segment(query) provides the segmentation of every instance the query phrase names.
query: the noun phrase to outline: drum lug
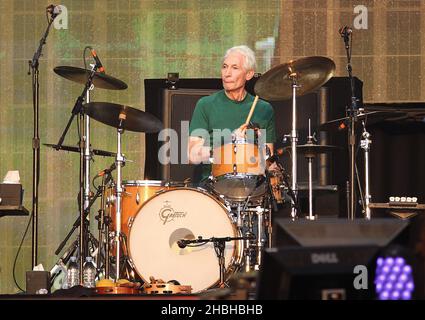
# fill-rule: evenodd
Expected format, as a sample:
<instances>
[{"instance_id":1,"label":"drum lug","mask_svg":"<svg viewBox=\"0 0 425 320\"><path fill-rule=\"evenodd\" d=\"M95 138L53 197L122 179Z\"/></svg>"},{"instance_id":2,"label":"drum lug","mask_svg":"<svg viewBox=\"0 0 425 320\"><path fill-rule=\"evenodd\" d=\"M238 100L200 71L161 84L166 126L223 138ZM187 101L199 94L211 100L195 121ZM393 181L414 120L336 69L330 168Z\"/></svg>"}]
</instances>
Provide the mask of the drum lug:
<instances>
[{"instance_id":1,"label":"drum lug","mask_svg":"<svg viewBox=\"0 0 425 320\"><path fill-rule=\"evenodd\" d=\"M134 217L130 217L128 220L128 227L131 228L134 221Z\"/></svg>"},{"instance_id":2,"label":"drum lug","mask_svg":"<svg viewBox=\"0 0 425 320\"><path fill-rule=\"evenodd\" d=\"M136 204L139 205L140 203L140 196L139 192L137 192L136 197Z\"/></svg>"},{"instance_id":3,"label":"drum lug","mask_svg":"<svg viewBox=\"0 0 425 320\"><path fill-rule=\"evenodd\" d=\"M236 175L237 173L237 165L235 164L233 164L233 174Z\"/></svg>"}]
</instances>

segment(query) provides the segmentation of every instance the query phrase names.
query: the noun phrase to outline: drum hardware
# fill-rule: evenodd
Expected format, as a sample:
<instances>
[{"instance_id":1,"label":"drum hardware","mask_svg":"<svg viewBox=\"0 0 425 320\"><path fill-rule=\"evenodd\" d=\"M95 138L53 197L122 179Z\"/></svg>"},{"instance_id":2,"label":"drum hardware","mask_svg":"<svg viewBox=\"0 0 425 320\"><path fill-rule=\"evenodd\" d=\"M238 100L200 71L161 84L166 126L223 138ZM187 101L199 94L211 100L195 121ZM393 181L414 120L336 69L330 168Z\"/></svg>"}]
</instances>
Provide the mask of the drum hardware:
<instances>
[{"instance_id":1,"label":"drum hardware","mask_svg":"<svg viewBox=\"0 0 425 320\"><path fill-rule=\"evenodd\" d=\"M219 267L219 271L220 277L218 287L220 288L224 288L227 286L226 282L225 254L224 256L225 247L225 243L227 242L239 240L246 240L253 239L250 237L249 239L246 237L213 237L205 240L202 236L198 236L198 238L194 240L180 239L177 243L179 248L183 249L186 247L198 247L206 244L210 242L214 243L214 249L218 259Z\"/></svg>"},{"instance_id":2,"label":"drum hardware","mask_svg":"<svg viewBox=\"0 0 425 320\"><path fill-rule=\"evenodd\" d=\"M100 265L99 255L100 257L103 251L99 249L103 240L100 237L98 242L91 233L87 225L88 224L87 217L90 211L91 206L92 206L99 196L103 195L103 188L98 188L97 193L91 198L88 206L84 209L84 213L83 220L79 217L77 219L74 223L72 228L68 234L65 238L61 243L55 252L55 256L59 254L77 227L78 228L80 226L80 222L84 220L85 227L82 228L86 230L84 234L84 240L83 240L87 247L86 253L91 253L96 252L96 248L98 250L96 254L97 258L96 262L98 271L99 272L101 264ZM80 243L81 239L77 238L65 252L55 265L52 270L61 262L67 264L71 256L75 255L77 253L81 255L81 247ZM107 185L112 178L113 177L109 173L113 171L112 166L108 169L103 170L105 171L109 171L104 179L104 185ZM51 279L52 284L56 276ZM108 221L106 217L103 222ZM101 199L103 200L103 196Z\"/></svg>"},{"instance_id":3,"label":"drum hardware","mask_svg":"<svg viewBox=\"0 0 425 320\"><path fill-rule=\"evenodd\" d=\"M362 139L360 145L360 147L364 150L365 168L365 195L364 197L365 201L364 206L364 210L365 218L368 220L372 219L371 218L371 212L370 207L371 199L369 183L370 183L369 176L370 178L369 165L369 160L370 146L372 142L370 138L371 136L369 132L367 132L366 127L364 121L361 123L363 124L363 128Z\"/></svg>"},{"instance_id":4,"label":"drum hardware","mask_svg":"<svg viewBox=\"0 0 425 320\"><path fill-rule=\"evenodd\" d=\"M34 114L33 125L33 138L32 143L33 153L33 157L32 198L32 264L31 271L38 263L38 198L40 163L40 148L39 125L39 60L42 54L42 50L46 42L52 23L59 13L54 10L48 10L48 6L46 13L48 24L46 29L39 43L39 45L33 56L32 60L28 60L29 66L28 75L32 75L32 83L33 105ZM47 13L50 13L50 20L49 18Z\"/></svg>"},{"instance_id":5,"label":"drum hardware","mask_svg":"<svg viewBox=\"0 0 425 320\"><path fill-rule=\"evenodd\" d=\"M291 217L293 219L297 218L297 194L298 190L297 181L297 156L296 149L298 141L298 133L296 125L296 97L301 96L315 90L324 84L333 76L335 69L335 63L331 60L325 57L308 57L295 60L293 60L285 64L279 65L266 72L256 83L254 88L257 95L264 99L273 101L278 100L285 100L292 97L292 128L290 136L292 151L292 181L291 186L294 196L292 200Z\"/></svg>"},{"instance_id":6,"label":"drum hardware","mask_svg":"<svg viewBox=\"0 0 425 320\"><path fill-rule=\"evenodd\" d=\"M62 150L70 152L80 153L80 149L79 147L63 145L61 146L55 144L51 144L43 143L43 145L50 147L56 150ZM91 149L90 152L91 155L94 155L106 157L115 157L116 155L115 153L107 151L105 151L97 149Z\"/></svg>"},{"instance_id":7,"label":"drum hardware","mask_svg":"<svg viewBox=\"0 0 425 320\"><path fill-rule=\"evenodd\" d=\"M121 202L123 190L122 185L122 169L125 159L121 149L121 137L125 130L140 132L153 133L160 131L162 128L162 123L156 117L137 109L128 106L104 102L90 102L85 105L85 111L88 116L102 123L113 127L117 129L117 150L115 163L116 163L117 172L115 200L116 215L115 228L116 233L115 238L116 253L115 258L116 262L115 271L116 279L119 279L120 275L121 247L121 228L122 202Z\"/></svg>"},{"instance_id":8,"label":"drum hardware","mask_svg":"<svg viewBox=\"0 0 425 320\"><path fill-rule=\"evenodd\" d=\"M84 211L89 208L90 198L90 162L92 158L90 147L90 118L84 111L83 102L90 103L90 92L96 87L108 89L126 89L127 85L120 81L104 74L104 70L93 48L88 46L84 48L84 63L86 66L85 53L89 48L96 63L91 65L91 70L63 66L54 68L54 72L60 76L75 82L80 83L85 85L81 94L77 99L72 110L70 118L60 138L58 144L54 147L58 150L61 149L66 135L75 116L79 113L80 129L79 135L80 167L80 183L79 202L80 219L88 218ZM80 266L83 265L87 250L87 246L84 242L84 234L90 231L82 229L85 225L88 229L88 223L80 223ZM120 88L104 85L112 80L118 82L122 85ZM80 284L83 280L83 268L80 268ZM97 72L98 70L103 72Z\"/></svg>"}]
</instances>

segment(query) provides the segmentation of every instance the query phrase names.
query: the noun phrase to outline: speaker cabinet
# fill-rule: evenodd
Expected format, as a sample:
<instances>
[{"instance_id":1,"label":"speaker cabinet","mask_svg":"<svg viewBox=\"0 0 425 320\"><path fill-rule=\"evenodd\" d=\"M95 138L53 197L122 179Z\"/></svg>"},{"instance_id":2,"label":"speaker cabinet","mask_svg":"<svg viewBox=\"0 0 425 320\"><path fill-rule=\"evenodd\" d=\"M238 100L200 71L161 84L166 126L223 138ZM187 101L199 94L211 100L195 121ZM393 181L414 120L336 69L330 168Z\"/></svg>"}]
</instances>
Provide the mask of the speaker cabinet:
<instances>
[{"instance_id":1,"label":"speaker cabinet","mask_svg":"<svg viewBox=\"0 0 425 320\"><path fill-rule=\"evenodd\" d=\"M211 89L178 89L174 90L166 89L163 92L163 111L162 109L164 127L172 129L177 133L178 139L178 163L165 164L161 165L161 180L165 180L182 181L190 177L194 181L200 180L200 167L196 165L188 164L187 150L189 130L189 123L192 117L196 104L200 98L210 95L218 90ZM165 157L164 151L160 148L159 153L159 157ZM172 146L173 148L177 146Z\"/></svg>"}]
</instances>

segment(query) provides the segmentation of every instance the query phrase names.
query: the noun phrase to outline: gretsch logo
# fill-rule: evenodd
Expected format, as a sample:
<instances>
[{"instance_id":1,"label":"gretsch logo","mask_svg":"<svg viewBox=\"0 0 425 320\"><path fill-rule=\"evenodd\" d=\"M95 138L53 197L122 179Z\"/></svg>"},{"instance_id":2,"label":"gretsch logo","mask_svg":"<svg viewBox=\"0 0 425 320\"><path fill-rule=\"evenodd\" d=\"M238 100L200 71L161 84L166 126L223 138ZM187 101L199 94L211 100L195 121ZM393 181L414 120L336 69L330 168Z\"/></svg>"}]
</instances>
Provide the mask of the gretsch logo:
<instances>
[{"instance_id":1,"label":"gretsch logo","mask_svg":"<svg viewBox=\"0 0 425 320\"><path fill-rule=\"evenodd\" d=\"M182 218L186 217L187 213L188 212L178 211L174 210L172 206L170 205L169 201L165 201L165 202L159 213L159 216L164 225L169 222L171 222L178 218Z\"/></svg>"}]
</instances>

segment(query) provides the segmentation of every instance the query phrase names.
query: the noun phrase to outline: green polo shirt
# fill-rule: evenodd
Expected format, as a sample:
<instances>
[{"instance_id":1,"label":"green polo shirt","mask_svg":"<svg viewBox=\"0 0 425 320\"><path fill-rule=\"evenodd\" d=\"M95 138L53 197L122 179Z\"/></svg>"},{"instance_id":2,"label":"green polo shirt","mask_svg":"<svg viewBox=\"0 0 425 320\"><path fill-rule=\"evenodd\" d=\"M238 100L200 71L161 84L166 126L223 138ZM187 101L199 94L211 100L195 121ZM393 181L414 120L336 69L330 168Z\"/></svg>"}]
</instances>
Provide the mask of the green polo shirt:
<instances>
[{"instance_id":1,"label":"green polo shirt","mask_svg":"<svg viewBox=\"0 0 425 320\"><path fill-rule=\"evenodd\" d=\"M214 139L214 135L223 130L228 130L231 132L240 127L246 121L252 105L254 101L254 97L248 93L243 101L236 101L229 99L223 90L208 96L204 97L199 100L196 106L190 123L189 130L190 136L196 136L205 139L205 146L216 147L225 141ZM259 124L260 129L266 129L266 134L265 143L274 143L276 139L274 110L270 103L263 100L259 99L253 114L251 118L251 122ZM211 164L204 164L202 170L202 179L207 178L211 171Z\"/></svg>"}]
</instances>

